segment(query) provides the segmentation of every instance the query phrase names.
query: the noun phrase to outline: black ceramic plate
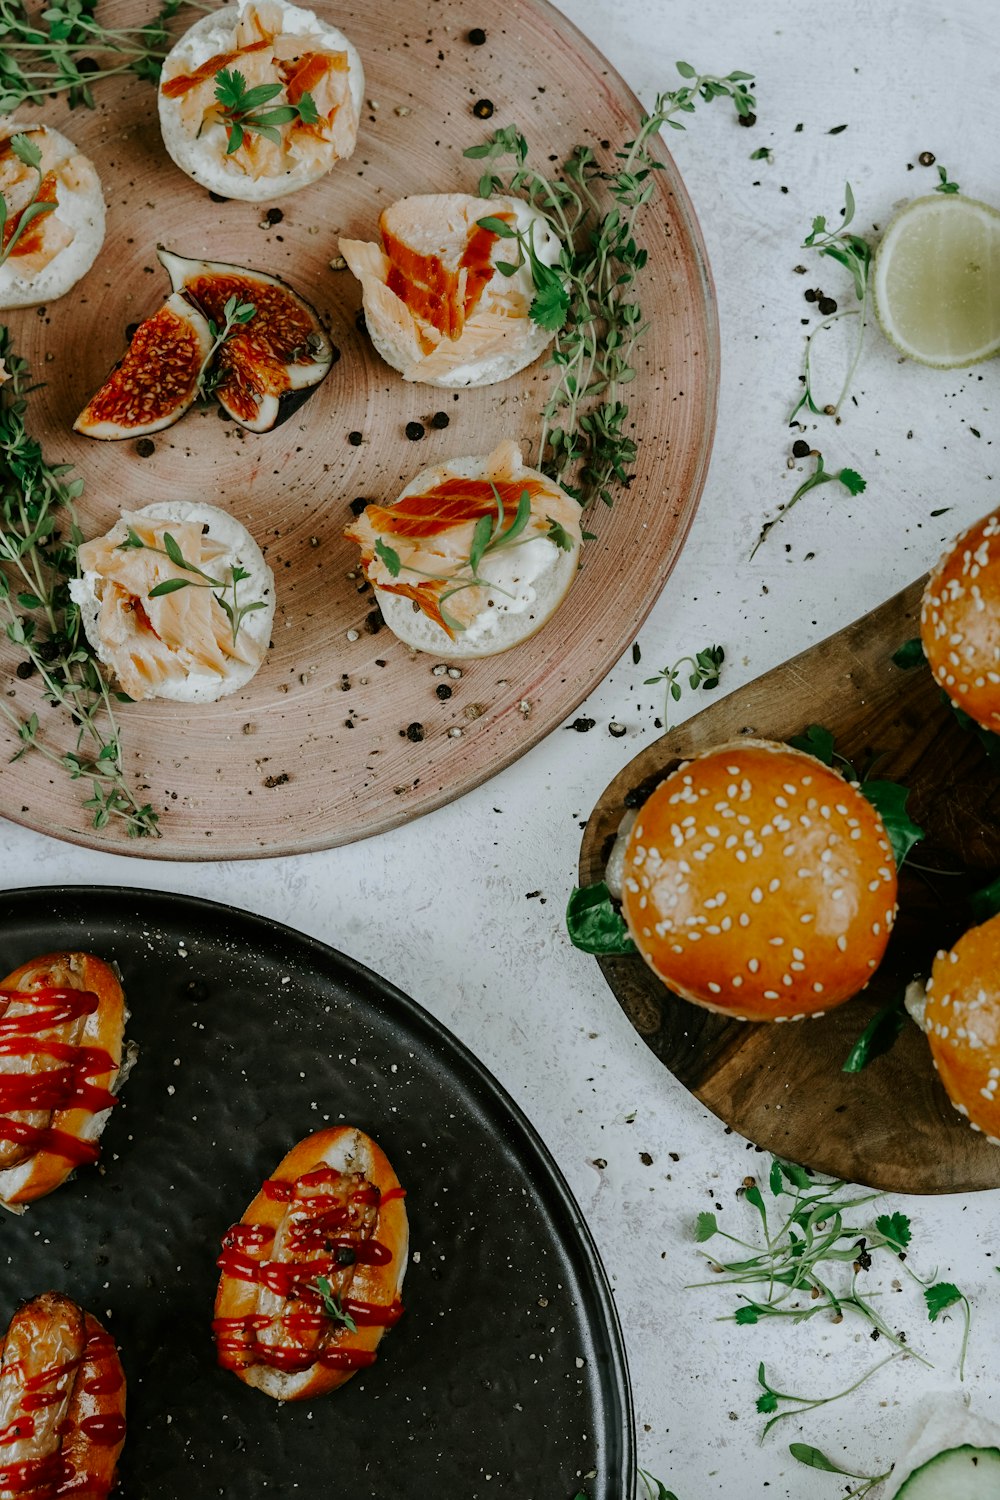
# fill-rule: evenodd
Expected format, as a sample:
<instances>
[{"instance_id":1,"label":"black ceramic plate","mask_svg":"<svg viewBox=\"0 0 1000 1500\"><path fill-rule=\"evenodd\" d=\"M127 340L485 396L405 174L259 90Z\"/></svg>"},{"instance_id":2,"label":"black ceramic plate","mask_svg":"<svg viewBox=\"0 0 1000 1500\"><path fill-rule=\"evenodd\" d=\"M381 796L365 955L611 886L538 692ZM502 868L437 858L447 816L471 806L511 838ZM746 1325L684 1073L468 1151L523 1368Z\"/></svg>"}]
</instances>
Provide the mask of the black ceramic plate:
<instances>
[{"instance_id":1,"label":"black ceramic plate","mask_svg":"<svg viewBox=\"0 0 1000 1500\"><path fill-rule=\"evenodd\" d=\"M463 1046L401 992L328 947L272 922L193 898L112 888L43 888L0 893L0 976L33 956L61 948L87 949L120 966L141 1056L104 1135L103 1161L18 1217L0 1222L0 1319L4 1325L20 1299L50 1287L62 1289L108 1322L123 1351L128 1383L128 1439L122 1459L122 1495L130 1500L207 1500L211 1497L377 1500L567 1500L583 1487L596 1500L632 1495L635 1478L631 1400L620 1329L604 1273L579 1210L545 1147L511 1099ZM306 1134L341 1121L356 1124L381 1142L408 1191L412 1257L404 1288L405 1316L383 1341L376 1364L324 1400L281 1407L216 1368L209 1331L219 1242L288 1148Z\"/></svg>"}]
</instances>

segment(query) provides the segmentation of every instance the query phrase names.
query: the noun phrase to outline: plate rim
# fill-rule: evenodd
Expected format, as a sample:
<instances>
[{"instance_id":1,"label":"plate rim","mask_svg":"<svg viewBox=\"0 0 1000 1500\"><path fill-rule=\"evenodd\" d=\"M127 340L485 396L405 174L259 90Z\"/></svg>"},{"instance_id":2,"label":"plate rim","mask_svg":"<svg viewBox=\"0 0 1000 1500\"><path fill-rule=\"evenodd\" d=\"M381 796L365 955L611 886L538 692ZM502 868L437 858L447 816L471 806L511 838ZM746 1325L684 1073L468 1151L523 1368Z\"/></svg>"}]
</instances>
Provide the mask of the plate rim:
<instances>
[{"instance_id":1,"label":"plate rim","mask_svg":"<svg viewBox=\"0 0 1000 1500\"><path fill-rule=\"evenodd\" d=\"M610 1361L596 1372L596 1386L603 1396L610 1375L617 1419L608 1422L604 1435L620 1448L621 1475L627 1487L622 1497L633 1495L638 1475L634 1400L624 1333L608 1273L585 1217L555 1157L523 1109L494 1074L454 1032L399 987L358 960L331 945L274 918L200 896L151 888L86 883L13 887L0 890L0 915L9 921L14 906L30 906L40 901L72 899L97 910L123 898L139 906L165 906L173 916L189 910L203 920L208 914L251 929L274 948L297 951L323 971L334 970L375 989L401 1011L412 1028L442 1046L473 1076L479 1101L485 1097L494 1108L498 1107L520 1136L518 1156L526 1149L534 1166L544 1172L554 1196L553 1202L573 1227L590 1285L602 1311Z\"/></svg>"}]
</instances>

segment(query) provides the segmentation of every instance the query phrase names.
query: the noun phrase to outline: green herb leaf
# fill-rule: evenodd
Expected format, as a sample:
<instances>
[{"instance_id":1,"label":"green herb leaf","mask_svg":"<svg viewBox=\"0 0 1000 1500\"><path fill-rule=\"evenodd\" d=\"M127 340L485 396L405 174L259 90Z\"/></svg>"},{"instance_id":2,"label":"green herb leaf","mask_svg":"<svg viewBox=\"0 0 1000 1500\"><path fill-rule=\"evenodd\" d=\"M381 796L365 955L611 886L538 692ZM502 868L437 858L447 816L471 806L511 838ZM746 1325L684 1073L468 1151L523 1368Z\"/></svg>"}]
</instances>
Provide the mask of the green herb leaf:
<instances>
[{"instance_id":1,"label":"green herb leaf","mask_svg":"<svg viewBox=\"0 0 1000 1500\"><path fill-rule=\"evenodd\" d=\"M910 1244L912 1238L910 1225L911 1221L905 1214L897 1211L889 1215L880 1215L876 1220L876 1227L880 1233L898 1249L903 1250Z\"/></svg>"},{"instance_id":2,"label":"green herb leaf","mask_svg":"<svg viewBox=\"0 0 1000 1500\"><path fill-rule=\"evenodd\" d=\"M789 1445L789 1453L797 1462L811 1468L833 1473L854 1477L851 1472L840 1467L814 1446L801 1443L793 1443Z\"/></svg>"},{"instance_id":3,"label":"green herb leaf","mask_svg":"<svg viewBox=\"0 0 1000 1500\"><path fill-rule=\"evenodd\" d=\"M161 582L150 589L148 597L152 599L168 595L188 587L194 586L192 580L186 579L171 579Z\"/></svg>"},{"instance_id":4,"label":"green herb leaf","mask_svg":"<svg viewBox=\"0 0 1000 1500\"><path fill-rule=\"evenodd\" d=\"M545 517L549 524L547 537L561 550L571 553L574 549L575 543L567 531L561 524L550 517Z\"/></svg>"},{"instance_id":5,"label":"green herb leaf","mask_svg":"<svg viewBox=\"0 0 1000 1500\"><path fill-rule=\"evenodd\" d=\"M40 169L42 157L40 149L26 134L19 132L10 137L10 146L14 155L25 165L36 170Z\"/></svg>"},{"instance_id":6,"label":"green herb leaf","mask_svg":"<svg viewBox=\"0 0 1000 1500\"><path fill-rule=\"evenodd\" d=\"M945 1310L965 1301L964 1294L952 1283L940 1282L924 1289L924 1295L927 1306L929 1320L933 1322Z\"/></svg>"},{"instance_id":7,"label":"green herb leaf","mask_svg":"<svg viewBox=\"0 0 1000 1500\"><path fill-rule=\"evenodd\" d=\"M864 492L867 487L866 481L855 471L849 468L842 468L836 477L843 486L848 490L850 494L856 496Z\"/></svg>"},{"instance_id":8,"label":"green herb leaf","mask_svg":"<svg viewBox=\"0 0 1000 1500\"><path fill-rule=\"evenodd\" d=\"M476 221L477 226L494 234L500 239L518 239L518 231L512 226L510 222L496 216L488 215Z\"/></svg>"},{"instance_id":9,"label":"green herb leaf","mask_svg":"<svg viewBox=\"0 0 1000 1500\"><path fill-rule=\"evenodd\" d=\"M604 955L633 954L638 951L628 932L627 926L620 912L613 903L606 883L602 881L587 887L574 889L567 905L566 922L569 935L574 946L585 952Z\"/></svg>"},{"instance_id":10,"label":"green herb leaf","mask_svg":"<svg viewBox=\"0 0 1000 1500\"><path fill-rule=\"evenodd\" d=\"M398 577L401 570L401 562L398 552L387 544L380 536L376 541L375 550L376 554L385 565L390 574L394 578Z\"/></svg>"},{"instance_id":11,"label":"green herb leaf","mask_svg":"<svg viewBox=\"0 0 1000 1500\"><path fill-rule=\"evenodd\" d=\"M487 514L480 517L475 524L469 558L469 565L474 576L478 574L479 566L493 536L493 518Z\"/></svg>"},{"instance_id":12,"label":"green herb leaf","mask_svg":"<svg viewBox=\"0 0 1000 1500\"><path fill-rule=\"evenodd\" d=\"M842 1067L844 1073L859 1073L875 1058L889 1051L903 1028L906 1018L903 991L877 1011L856 1041Z\"/></svg>"},{"instance_id":13,"label":"green herb leaf","mask_svg":"<svg viewBox=\"0 0 1000 1500\"><path fill-rule=\"evenodd\" d=\"M801 735L791 737L787 743L792 747L812 755L828 766L833 766L835 738L832 732L822 725L814 724L808 726L805 732Z\"/></svg>"},{"instance_id":14,"label":"green herb leaf","mask_svg":"<svg viewBox=\"0 0 1000 1500\"><path fill-rule=\"evenodd\" d=\"M861 782L860 791L880 814L892 847L897 867L901 867L910 849L924 837L924 830L912 820L905 809L910 791L899 783L883 780Z\"/></svg>"},{"instance_id":15,"label":"green herb leaf","mask_svg":"<svg viewBox=\"0 0 1000 1500\"><path fill-rule=\"evenodd\" d=\"M774 1392L766 1391L756 1399L756 1409L758 1413L763 1414L773 1413L777 1410L778 1400L777 1396Z\"/></svg>"},{"instance_id":16,"label":"green herb leaf","mask_svg":"<svg viewBox=\"0 0 1000 1500\"><path fill-rule=\"evenodd\" d=\"M918 636L903 643L892 655L892 661L898 667L904 670L909 670L926 662L926 657L921 638Z\"/></svg>"},{"instance_id":17,"label":"green herb leaf","mask_svg":"<svg viewBox=\"0 0 1000 1500\"><path fill-rule=\"evenodd\" d=\"M959 185L949 179L947 169L938 163L937 169L939 181L935 187L934 191L947 195L956 194L960 191Z\"/></svg>"},{"instance_id":18,"label":"green herb leaf","mask_svg":"<svg viewBox=\"0 0 1000 1500\"><path fill-rule=\"evenodd\" d=\"M748 1303L738 1307L734 1315L734 1322L740 1326L754 1325L758 1323L760 1315L760 1310L756 1304Z\"/></svg>"},{"instance_id":19,"label":"green herb leaf","mask_svg":"<svg viewBox=\"0 0 1000 1500\"><path fill-rule=\"evenodd\" d=\"M327 1277L317 1276L313 1284L307 1284L309 1290L313 1290L320 1296L325 1313L332 1322L342 1326L350 1333L357 1333L357 1325L351 1314L345 1310L339 1297L334 1294L331 1283Z\"/></svg>"},{"instance_id":20,"label":"green herb leaf","mask_svg":"<svg viewBox=\"0 0 1000 1500\"><path fill-rule=\"evenodd\" d=\"M981 924L1000 912L1000 875L988 885L979 889L970 896L969 902L976 925Z\"/></svg>"},{"instance_id":21,"label":"green herb leaf","mask_svg":"<svg viewBox=\"0 0 1000 1500\"><path fill-rule=\"evenodd\" d=\"M703 1243L714 1236L718 1231L718 1224L715 1214L707 1211L698 1213L695 1235L696 1242Z\"/></svg>"}]
</instances>

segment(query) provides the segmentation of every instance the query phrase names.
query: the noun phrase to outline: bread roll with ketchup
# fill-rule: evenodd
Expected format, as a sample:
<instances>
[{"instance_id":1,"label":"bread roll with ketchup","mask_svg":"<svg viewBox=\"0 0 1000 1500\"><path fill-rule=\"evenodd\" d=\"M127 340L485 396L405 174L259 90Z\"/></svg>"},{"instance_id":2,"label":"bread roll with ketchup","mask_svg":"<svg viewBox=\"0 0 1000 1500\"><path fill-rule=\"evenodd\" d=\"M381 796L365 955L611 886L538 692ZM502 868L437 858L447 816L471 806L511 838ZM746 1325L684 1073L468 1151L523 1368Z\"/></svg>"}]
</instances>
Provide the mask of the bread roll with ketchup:
<instances>
[{"instance_id":1,"label":"bread roll with ketchup","mask_svg":"<svg viewBox=\"0 0 1000 1500\"><path fill-rule=\"evenodd\" d=\"M98 958L79 951L48 954L22 965L0 983L0 1203L16 1209L55 1190L77 1167L94 1163L99 1157L99 1138L116 1100L113 1090L121 1063L126 1012L123 991L113 968Z\"/></svg>"},{"instance_id":2,"label":"bread roll with ketchup","mask_svg":"<svg viewBox=\"0 0 1000 1500\"><path fill-rule=\"evenodd\" d=\"M0 1358L0 1429L4 1440L0 1452L0 1500L70 1500L103 1500L117 1484L117 1461L125 1439L125 1380L115 1343L97 1319L60 1292L47 1292L20 1306L7 1329Z\"/></svg>"},{"instance_id":3,"label":"bread roll with ketchup","mask_svg":"<svg viewBox=\"0 0 1000 1500\"><path fill-rule=\"evenodd\" d=\"M340 1126L314 1134L293 1147L225 1238L218 1262L222 1274L216 1299L213 1327L219 1363L246 1383L281 1401L307 1399L328 1393L374 1361L381 1336L402 1316L400 1292L407 1261L408 1229L403 1190L385 1154L372 1139L353 1127Z\"/></svg>"}]
</instances>

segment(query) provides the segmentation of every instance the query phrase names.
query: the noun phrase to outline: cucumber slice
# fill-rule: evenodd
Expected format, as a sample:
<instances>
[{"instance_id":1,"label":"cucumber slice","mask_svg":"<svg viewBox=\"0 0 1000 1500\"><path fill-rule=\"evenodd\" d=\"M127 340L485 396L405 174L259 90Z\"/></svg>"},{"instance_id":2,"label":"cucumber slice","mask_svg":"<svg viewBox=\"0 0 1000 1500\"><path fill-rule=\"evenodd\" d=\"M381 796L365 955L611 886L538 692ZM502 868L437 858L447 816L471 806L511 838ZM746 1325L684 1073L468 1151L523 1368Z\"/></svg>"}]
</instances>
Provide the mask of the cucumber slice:
<instances>
[{"instance_id":1,"label":"cucumber slice","mask_svg":"<svg viewBox=\"0 0 1000 1500\"><path fill-rule=\"evenodd\" d=\"M896 1493L895 1500L1000 1500L1000 1449L993 1447L977 1447L966 1444L939 1453L911 1473Z\"/></svg>"}]
</instances>

